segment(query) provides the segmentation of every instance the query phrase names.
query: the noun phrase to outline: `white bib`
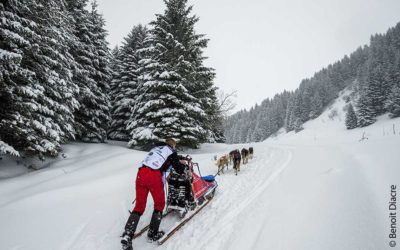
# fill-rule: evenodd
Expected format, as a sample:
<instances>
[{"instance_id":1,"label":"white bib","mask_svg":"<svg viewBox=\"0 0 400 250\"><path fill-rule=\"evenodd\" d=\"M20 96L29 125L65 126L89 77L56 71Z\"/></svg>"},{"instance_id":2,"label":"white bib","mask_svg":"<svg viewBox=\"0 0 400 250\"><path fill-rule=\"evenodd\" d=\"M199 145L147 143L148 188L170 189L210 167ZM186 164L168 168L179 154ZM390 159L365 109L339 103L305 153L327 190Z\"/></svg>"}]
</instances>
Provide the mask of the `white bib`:
<instances>
[{"instance_id":1,"label":"white bib","mask_svg":"<svg viewBox=\"0 0 400 250\"><path fill-rule=\"evenodd\" d=\"M142 165L144 165L153 169L160 169L164 163L167 159L173 152L170 147L166 146L162 146L160 147L156 147L154 148L150 151L142 162Z\"/></svg>"}]
</instances>

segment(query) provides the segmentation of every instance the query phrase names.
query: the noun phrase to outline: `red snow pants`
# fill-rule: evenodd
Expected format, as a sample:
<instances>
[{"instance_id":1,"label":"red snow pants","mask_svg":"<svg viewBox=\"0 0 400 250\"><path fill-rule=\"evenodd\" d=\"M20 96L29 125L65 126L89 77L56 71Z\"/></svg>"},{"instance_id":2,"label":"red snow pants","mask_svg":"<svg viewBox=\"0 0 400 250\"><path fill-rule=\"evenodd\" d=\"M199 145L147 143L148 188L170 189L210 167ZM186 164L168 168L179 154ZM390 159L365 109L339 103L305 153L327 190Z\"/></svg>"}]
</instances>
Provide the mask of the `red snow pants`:
<instances>
[{"instance_id":1,"label":"red snow pants","mask_svg":"<svg viewBox=\"0 0 400 250\"><path fill-rule=\"evenodd\" d=\"M154 204L154 210L162 212L165 206L165 202L164 185L162 179L162 175L161 171L152 169L148 167L144 166L139 169L137 174L136 183L136 203L135 207L133 211L138 213L141 215L144 213L146 206L148 194L150 192L153 198Z\"/></svg>"}]
</instances>

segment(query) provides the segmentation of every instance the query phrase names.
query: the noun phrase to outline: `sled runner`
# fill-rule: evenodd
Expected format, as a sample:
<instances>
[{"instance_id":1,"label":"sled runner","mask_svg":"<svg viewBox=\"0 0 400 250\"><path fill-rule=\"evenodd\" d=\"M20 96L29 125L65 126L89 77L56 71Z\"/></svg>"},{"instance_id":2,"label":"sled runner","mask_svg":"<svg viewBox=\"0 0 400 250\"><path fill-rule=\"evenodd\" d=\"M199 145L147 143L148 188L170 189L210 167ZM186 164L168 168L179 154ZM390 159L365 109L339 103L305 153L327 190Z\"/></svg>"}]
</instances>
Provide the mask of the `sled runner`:
<instances>
[{"instance_id":1,"label":"sled runner","mask_svg":"<svg viewBox=\"0 0 400 250\"><path fill-rule=\"evenodd\" d=\"M172 207L168 203L172 200L167 198L167 206L166 210L163 215L163 217L170 216L175 213L176 214L177 212L180 217L180 220L174 224L174 226L166 231L165 235L157 241L160 245L164 243L176 232L181 228L199 212L211 201L214 196L215 191L218 185L213 175L201 176L200 169L197 163L192 163L190 158L188 158L188 165L190 172L192 178L190 187L191 194L193 195L195 207L192 209L186 206L183 208L181 207L177 208L176 206ZM147 231L150 225L147 225L141 229L137 231L133 238L139 237ZM194 167L196 167L199 174L194 172ZM169 197L172 194L168 194Z\"/></svg>"},{"instance_id":2,"label":"sled runner","mask_svg":"<svg viewBox=\"0 0 400 250\"><path fill-rule=\"evenodd\" d=\"M172 228L164 234L164 236L158 240L158 244L161 245L166 242L169 238L181 228L190 220L207 205L208 205L212 198L212 197L208 199L207 200L207 201L198 206L195 210L188 213L185 218L184 218L179 222Z\"/></svg>"},{"instance_id":3,"label":"sled runner","mask_svg":"<svg viewBox=\"0 0 400 250\"><path fill-rule=\"evenodd\" d=\"M179 222L178 222L164 234L164 236L158 240L158 244L162 244L166 242L169 238L181 228L198 213L206 206L208 205L214 196L216 189L218 185L213 175L201 176L199 165L188 160L189 168L191 170L192 182L191 187L192 194L194 198L196 206L194 209L190 210L187 207L184 215ZM193 167L197 167L199 175L195 173ZM168 212L174 211L170 209Z\"/></svg>"}]
</instances>

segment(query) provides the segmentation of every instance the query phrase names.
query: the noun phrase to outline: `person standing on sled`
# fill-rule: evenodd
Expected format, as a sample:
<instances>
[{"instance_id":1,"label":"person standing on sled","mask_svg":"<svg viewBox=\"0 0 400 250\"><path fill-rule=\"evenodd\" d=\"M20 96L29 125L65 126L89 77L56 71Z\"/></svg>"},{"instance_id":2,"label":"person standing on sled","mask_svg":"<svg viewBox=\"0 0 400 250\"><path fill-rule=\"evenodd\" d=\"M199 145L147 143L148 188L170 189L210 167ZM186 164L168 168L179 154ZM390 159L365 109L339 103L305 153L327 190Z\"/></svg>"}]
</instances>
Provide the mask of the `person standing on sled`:
<instances>
[{"instance_id":1,"label":"person standing on sled","mask_svg":"<svg viewBox=\"0 0 400 250\"><path fill-rule=\"evenodd\" d=\"M172 139L167 139L164 145L153 148L142 162L137 173L136 184L136 204L127 221L121 242L125 250L132 249L132 240L141 216L145 211L148 193L150 192L154 201L154 209L148 231L148 241L156 241L164 235L164 231L159 231L162 215L165 205L165 199L163 177L164 172L172 165L175 169L183 171L184 167L180 162L176 150L176 142Z\"/></svg>"}]
</instances>

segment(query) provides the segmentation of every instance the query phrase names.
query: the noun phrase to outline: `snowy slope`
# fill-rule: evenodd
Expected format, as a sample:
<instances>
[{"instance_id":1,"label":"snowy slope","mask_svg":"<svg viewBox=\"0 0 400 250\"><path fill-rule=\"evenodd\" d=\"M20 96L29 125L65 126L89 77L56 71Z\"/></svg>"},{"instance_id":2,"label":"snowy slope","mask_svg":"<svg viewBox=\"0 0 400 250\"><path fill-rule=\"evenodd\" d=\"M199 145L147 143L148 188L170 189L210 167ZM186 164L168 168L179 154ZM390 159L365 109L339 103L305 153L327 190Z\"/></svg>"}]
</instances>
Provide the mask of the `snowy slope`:
<instances>
[{"instance_id":1,"label":"snowy slope","mask_svg":"<svg viewBox=\"0 0 400 250\"><path fill-rule=\"evenodd\" d=\"M343 99L339 98L332 106L318 118L305 124L305 129L298 133L281 134L264 142L255 144L255 158L247 165L243 166L239 176L234 176L232 169L218 178L219 186L214 200L164 245L160 247L147 243L144 237L134 241L135 249L300 249L388 249L389 218L387 205L389 200L390 185L400 185L400 133L400 119L390 119L383 117L375 124L367 128L347 131L344 126ZM127 149L119 144L83 144L75 143L65 147L68 158L53 162L50 167L11 178L0 178L0 249L120 249L119 238L134 197L134 180L138 164L146 153ZM216 170L212 158L244 145L204 144L201 149L184 152L192 155L194 160L200 164L203 175L214 174ZM152 203L150 198L147 211L141 220L141 225L149 221ZM175 218L168 218L162 222L162 229L176 222ZM368 140L359 141L364 132ZM395 123L396 134L392 134Z\"/></svg>"}]
</instances>

